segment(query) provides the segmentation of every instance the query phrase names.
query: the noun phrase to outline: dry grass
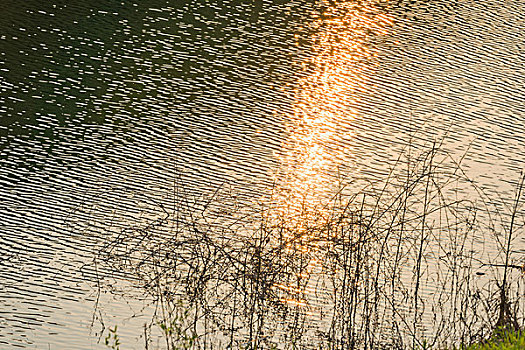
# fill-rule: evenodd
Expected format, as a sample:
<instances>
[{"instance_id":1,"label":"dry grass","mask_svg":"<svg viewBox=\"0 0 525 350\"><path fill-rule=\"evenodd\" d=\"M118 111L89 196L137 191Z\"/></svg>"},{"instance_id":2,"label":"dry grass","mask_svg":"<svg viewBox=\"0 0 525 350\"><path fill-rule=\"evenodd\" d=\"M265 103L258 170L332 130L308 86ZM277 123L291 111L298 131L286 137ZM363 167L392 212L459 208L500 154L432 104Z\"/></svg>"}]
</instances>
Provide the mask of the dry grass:
<instances>
[{"instance_id":1,"label":"dry grass","mask_svg":"<svg viewBox=\"0 0 525 350\"><path fill-rule=\"evenodd\" d=\"M182 341L191 341L191 348L208 349L241 348L258 349L375 349L440 348L475 342L486 338L496 326L518 327L523 324L523 274L512 248L515 241L522 233L521 199L522 177L508 215L495 211L484 194L461 170L461 162L453 159L437 143L414 156L414 150L403 152L388 176L357 191L343 187L328 203L308 211L307 225L290 225L289 218L279 216L271 201L255 206L240 206L225 188L218 189L200 208L191 202L182 185L176 181L171 208L159 205L158 214L143 224L116 230L108 228L104 247L98 252L95 262L132 279L152 299L157 308L152 324L158 323L172 330L164 333L166 349L178 349Z\"/></svg>"}]
</instances>

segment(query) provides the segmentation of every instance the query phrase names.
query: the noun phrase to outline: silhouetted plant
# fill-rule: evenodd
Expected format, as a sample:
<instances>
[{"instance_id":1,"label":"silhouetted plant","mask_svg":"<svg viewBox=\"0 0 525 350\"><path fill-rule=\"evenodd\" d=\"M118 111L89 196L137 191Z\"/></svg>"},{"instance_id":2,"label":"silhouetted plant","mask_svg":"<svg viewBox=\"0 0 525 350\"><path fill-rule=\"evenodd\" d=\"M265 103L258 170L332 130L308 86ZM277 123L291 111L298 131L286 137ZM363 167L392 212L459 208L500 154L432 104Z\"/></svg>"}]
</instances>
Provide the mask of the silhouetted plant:
<instances>
[{"instance_id":1,"label":"silhouetted plant","mask_svg":"<svg viewBox=\"0 0 525 350\"><path fill-rule=\"evenodd\" d=\"M240 205L226 186L218 189L200 206L188 196L181 183L176 181L171 207L159 205L159 214L140 225L130 225L118 231L108 230L107 240L97 257L98 262L133 279L150 297L156 306L155 320L162 330L168 349L208 348L287 349L319 348L326 349L440 348L479 341L489 336L494 326L512 325L515 330L523 322L521 293L523 289L520 265L513 262L512 243L524 227L520 213L523 177L520 181L507 226L507 217L492 206L487 197L461 169L461 164L444 151L442 141L418 153L411 148L402 153L388 175L359 189L342 186L332 199L316 207L305 208L303 224L282 215L282 210L269 200L263 201L257 207ZM493 245L500 261L486 261L492 256L483 253L484 245ZM504 244L500 244L502 230L506 230ZM497 274L500 267L504 269L502 278Z\"/></svg>"}]
</instances>

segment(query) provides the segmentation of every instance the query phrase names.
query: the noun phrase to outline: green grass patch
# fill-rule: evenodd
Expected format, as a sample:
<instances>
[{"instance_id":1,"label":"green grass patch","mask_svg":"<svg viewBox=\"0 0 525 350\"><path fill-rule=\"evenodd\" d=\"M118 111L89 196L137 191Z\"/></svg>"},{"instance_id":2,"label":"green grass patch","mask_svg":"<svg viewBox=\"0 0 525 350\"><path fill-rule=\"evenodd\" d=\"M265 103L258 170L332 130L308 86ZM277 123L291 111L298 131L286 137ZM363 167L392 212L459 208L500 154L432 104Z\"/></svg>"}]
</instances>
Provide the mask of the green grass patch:
<instances>
[{"instance_id":1,"label":"green grass patch","mask_svg":"<svg viewBox=\"0 0 525 350\"><path fill-rule=\"evenodd\" d=\"M525 331L518 332L512 331L498 331L492 338L485 342L474 344L467 346L461 346L458 350L521 350L525 349Z\"/></svg>"}]
</instances>

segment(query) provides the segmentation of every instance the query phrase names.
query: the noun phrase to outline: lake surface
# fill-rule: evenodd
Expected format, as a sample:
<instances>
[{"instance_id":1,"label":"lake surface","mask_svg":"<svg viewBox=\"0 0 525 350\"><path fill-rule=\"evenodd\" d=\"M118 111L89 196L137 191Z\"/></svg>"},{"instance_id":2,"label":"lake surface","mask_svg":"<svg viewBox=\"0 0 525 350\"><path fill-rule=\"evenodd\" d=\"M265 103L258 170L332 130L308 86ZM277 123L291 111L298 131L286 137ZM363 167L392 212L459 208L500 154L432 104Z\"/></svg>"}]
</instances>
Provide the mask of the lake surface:
<instances>
[{"instance_id":1,"label":"lake surface","mask_svg":"<svg viewBox=\"0 0 525 350\"><path fill-rule=\"evenodd\" d=\"M141 327L152 314L148 302L127 276L117 276L118 286L98 284L98 273L111 277L112 271L92 269L93 254L102 246L107 233L155 217L162 206L170 207L176 183L193 207L200 208L219 190L228 196L216 208L227 218L263 202L272 202L293 224L298 210L312 208L331 197L344 180L356 188L386 176L407 144L420 150L442 140L441 149L462 162L462 169L502 211L512 202L517 181L525 164L525 2L516 0L500 1L483 0L370 2L334 1L160 1L88 3L59 1L54 3L3 1L0 10L0 347L67 349L105 348L100 333L117 324L126 348L142 348ZM515 240L514 259L523 261L523 235Z\"/></svg>"}]
</instances>

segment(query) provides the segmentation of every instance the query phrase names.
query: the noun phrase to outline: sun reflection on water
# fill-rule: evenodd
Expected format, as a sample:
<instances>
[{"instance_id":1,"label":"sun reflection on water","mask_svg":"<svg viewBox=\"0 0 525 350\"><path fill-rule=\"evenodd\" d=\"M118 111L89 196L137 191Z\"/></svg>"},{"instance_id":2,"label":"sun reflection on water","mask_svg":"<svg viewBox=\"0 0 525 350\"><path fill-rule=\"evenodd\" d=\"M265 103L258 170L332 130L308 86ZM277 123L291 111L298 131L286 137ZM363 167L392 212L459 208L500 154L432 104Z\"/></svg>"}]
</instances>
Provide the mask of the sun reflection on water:
<instances>
[{"instance_id":1,"label":"sun reflection on water","mask_svg":"<svg viewBox=\"0 0 525 350\"><path fill-rule=\"evenodd\" d=\"M393 20L376 8L377 1L340 1L334 3L321 14L316 15L310 29L314 33L309 39L313 44L311 59L303 65L305 76L299 79L292 93L294 101L286 128L289 136L282 146L282 150L276 155L281 166L276 176L276 187L273 198L279 209L279 216L287 218L287 222L295 227L307 226L312 221L327 216L323 209L333 194L337 191L338 183L335 175L339 167L347 157L348 150L344 143L351 135L351 122L358 114L357 110L356 95L366 90L367 77L377 62L377 50L368 45L371 37L386 34Z\"/></svg>"},{"instance_id":2,"label":"sun reflection on water","mask_svg":"<svg viewBox=\"0 0 525 350\"><path fill-rule=\"evenodd\" d=\"M367 78L378 64L378 52L369 42L374 37L387 34L392 25L392 18L380 11L377 1L334 1L322 14L314 15L314 21L310 24L312 49L310 59L303 64L303 73L292 91L293 103L286 130L289 136L276 156L280 163L280 168L275 177L276 186L273 192L273 202L276 208L275 215L291 237L287 249L297 254L310 254L310 264L301 274L296 276L297 280L304 280L321 268L314 255L318 247L315 227L327 224L331 213L328 205L341 186L337 177L338 169L349 156L349 150L345 143L352 135L352 122L358 115L357 96L367 89ZM282 301L293 306L307 306L306 295L311 294L306 286L296 287L291 284L273 286L288 294Z\"/></svg>"}]
</instances>

